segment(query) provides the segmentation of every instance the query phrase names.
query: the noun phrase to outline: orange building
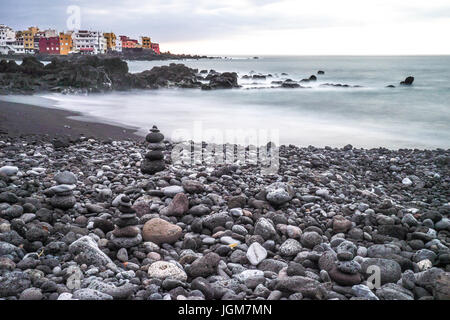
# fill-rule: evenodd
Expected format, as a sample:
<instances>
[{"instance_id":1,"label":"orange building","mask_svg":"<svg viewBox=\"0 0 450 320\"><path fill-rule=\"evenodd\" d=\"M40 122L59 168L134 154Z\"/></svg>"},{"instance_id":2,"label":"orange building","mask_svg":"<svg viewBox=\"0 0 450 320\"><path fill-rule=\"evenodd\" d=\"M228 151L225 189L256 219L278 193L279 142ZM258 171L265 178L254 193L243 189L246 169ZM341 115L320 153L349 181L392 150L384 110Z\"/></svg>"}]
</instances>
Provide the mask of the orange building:
<instances>
[{"instance_id":1,"label":"orange building","mask_svg":"<svg viewBox=\"0 0 450 320\"><path fill-rule=\"evenodd\" d=\"M73 46L72 35L69 31L69 33L65 33L61 32L59 35L60 47L60 54L63 55L67 55L73 50Z\"/></svg>"},{"instance_id":2,"label":"orange building","mask_svg":"<svg viewBox=\"0 0 450 320\"><path fill-rule=\"evenodd\" d=\"M146 48L151 49L151 39L150 37L146 37L142 36L141 39L141 43L143 48Z\"/></svg>"},{"instance_id":3,"label":"orange building","mask_svg":"<svg viewBox=\"0 0 450 320\"><path fill-rule=\"evenodd\" d=\"M103 35L106 40L107 46L107 50L115 50L116 46L116 36L115 34L111 32L112 33L104 33Z\"/></svg>"}]
</instances>

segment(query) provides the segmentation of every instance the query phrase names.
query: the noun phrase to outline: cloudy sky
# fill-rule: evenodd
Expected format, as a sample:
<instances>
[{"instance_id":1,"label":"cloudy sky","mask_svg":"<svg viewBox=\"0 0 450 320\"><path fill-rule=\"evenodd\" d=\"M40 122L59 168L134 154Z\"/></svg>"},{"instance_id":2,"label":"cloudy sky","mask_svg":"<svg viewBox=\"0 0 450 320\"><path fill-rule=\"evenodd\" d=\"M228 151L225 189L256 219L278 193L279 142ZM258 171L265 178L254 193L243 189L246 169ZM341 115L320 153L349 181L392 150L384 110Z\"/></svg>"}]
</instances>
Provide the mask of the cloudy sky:
<instances>
[{"instance_id":1,"label":"cloudy sky","mask_svg":"<svg viewBox=\"0 0 450 320\"><path fill-rule=\"evenodd\" d=\"M133 36L150 35L153 41L160 43L162 50L180 53L239 55L285 54L289 55L332 54L450 54L450 42L448 38L450 27L450 0L444 0L256 0L69 0L0 0L0 23L9 25L15 29L24 29L31 25L47 28L67 29L69 5L80 7L81 28L113 32Z\"/></svg>"}]
</instances>

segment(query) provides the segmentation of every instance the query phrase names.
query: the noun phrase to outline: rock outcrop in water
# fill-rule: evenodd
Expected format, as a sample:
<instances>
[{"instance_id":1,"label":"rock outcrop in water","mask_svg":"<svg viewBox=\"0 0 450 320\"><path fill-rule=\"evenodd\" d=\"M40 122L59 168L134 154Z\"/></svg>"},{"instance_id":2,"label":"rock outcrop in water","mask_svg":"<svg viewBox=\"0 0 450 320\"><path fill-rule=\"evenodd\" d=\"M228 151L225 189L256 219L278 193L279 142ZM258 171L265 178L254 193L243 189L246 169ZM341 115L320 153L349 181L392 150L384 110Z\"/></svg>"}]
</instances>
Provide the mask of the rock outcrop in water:
<instances>
[{"instance_id":1,"label":"rock outcrop in water","mask_svg":"<svg viewBox=\"0 0 450 320\"><path fill-rule=\"evenodd\" d=\"M193 69L181 64L172 63L167 66L155 67L150 70L134 74L129 73L127 63L119 58L100 58L96 56L80 56L69 59L54 58L49 64L45 65L33 57L25 57L20 65L13 61L0 60L0 94L16 93L21 94L27 94L47 91L68 93L73 92L103 92L115 90L144 89L155 89L165 87L200 88L206 84L211 89L221 89L238 87L236 73L216 73L209 78L209 84L202 83L197 69Z\"/></svg>"},{"instance_id":2,"label":"rock outcrop in water","mask_svg":"<svg viewBox=\"0 0 450 320\"><path fill-rule=\"evenodd\" d=\"M409 77L405 78L405 80L400 82L401 85L412 85L414 81L414 77L412 76L407 76Z\"/></svg>"},{"instance_id":3,"label":"rock outcrop in water","mask_svg":"<svg viewBox=\"0 0 450 320\"><path fill-rule=\"evenodd\" d=\"M298 88L302 87L295 81L291 79L287 79L281 83L281 87L286 88ZM276 83L272 82L272 83L277 84L279 83Z\"/></svg>"},{"instance_id":4,"label":"rock outcrop in water","mask_svg":"<svg viewBox=\"0 0 450 320\"><path fill-rule=\"evenodd\" d=\"M202 86L203 91L204 90L217 89L226 89L235 88L239 87L237 80L238 77L236 72L225 72L223 73L217 73L211 76L209 80L210 80L209 84L206 84Z\"/></svg>"},{"instance_id":5,"label":"rock outcrop in water","mask_svg":"<svg viewBox=\"0 0 450 320\"><path fill-rule=\"evenodd\" d=\"M50 64L45 65L33 57L26 56L20 66L14 61L0 60L0 94L14 93L19 94L30 94L38 92L51 92L74 93L120 91L134 89L183 88L192 88L205 90L241 88L238 82L238 74L234 72L225 72L221 73L214 70L201 70L190 68L182 64L172 63L166 66L160 66L138 73L132 74L128 72L128 66L126 62L117 57L81 56L76 56L68 58L53 58ZM310 88L300 85L318 81L318 76L312 75L298 81L284 78L272 81L270 88ZM274 76L270 74L259 74L251 70L250 74L243 75L241 79L254 80L255 87L247 87L247 89L261 89L261 83ZM362 86L336 83L322 83L318 85L340 88L357 88ZM409 86L414 82L414 77L410 76L399 84ZM319 70L316 75L323 75L325 71ZM281 76L286 76L286 73L281 73ZM395 88L391 84L390 88Z\"/></svg>"},{"instance_id":6,"label":"rock outcrop in water","mask_svg":"<svg viewBox=\"0 0 450 320\"><path fill-rule=\"evenodd\" d=\"M173 63L168 66L155 67L150 70L144 71L135 75L135 81L134 86L140 88L155 88L173 86L188 88L196 88L200 87L202 83L198 81L196 77L198 70L190 68L182 64L175 64Z\"/></svg>"},{"instance_id":7,"label":"rock outcrop in water","mask_svg":"<svg viewBox=\"0 0 450 320\"><path fill-rule=\"evenodd\" d=\"M351 88L349 87L356 88L360 88L363 86L357 85L342 84L338 83L324 83L319 86L326 87L334 87Z\"/></svg>"}]
</instances>

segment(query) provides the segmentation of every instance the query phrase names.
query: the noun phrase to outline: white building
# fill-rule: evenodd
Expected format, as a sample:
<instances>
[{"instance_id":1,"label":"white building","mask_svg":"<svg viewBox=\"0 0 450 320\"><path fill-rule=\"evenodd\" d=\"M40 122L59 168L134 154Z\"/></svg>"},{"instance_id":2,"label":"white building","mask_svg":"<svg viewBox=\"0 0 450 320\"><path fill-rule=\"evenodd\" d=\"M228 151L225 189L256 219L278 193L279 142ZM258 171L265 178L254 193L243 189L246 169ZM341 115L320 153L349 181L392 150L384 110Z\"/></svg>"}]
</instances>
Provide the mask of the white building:
<instances>
[{"instance_id":1,"label":"white building","mask_svg":"<svg viewBox=\"0 0 450 320\"><path fill-rule=\"evenodd\" d=\"M15 39L15 33L13 29L9 27L2 24L0 24L0 45L6 45L6 42L9 41L14 41Z\"/></svg>"},{"instance_id":2,"label":"white building","mask_svg":"<svg viewBox=\"0 0 450 320\"><path fill-rule=\"evenodd\" d=\"M116 42L115 51L120 52L122 52L122 41L120 39L116 39Z\"/></svg>"},{"instance_id":3,"label":"white building","mask_svg":"<svg viewBox=\"0 0 450 320\"><path fill-rule=\"evenodd\" d=\"M104 38L103 33L100 33L99 42L99 53L104 54L107 52L107 41L105 37Z\"/></svg>"},{"instance_id":4,"label":"white building","mask_svg":"<svg viewBox=\"0 0 450 320\"><path fill-rule=\"evenodd\" d=\"M24 47L24 42L23 38L16 38L16 39L11 41L7 41L7 45L10 50L8 51L12 51L16 54L23 54L27 53ZM34 51L33 52L34 54Z\"/></svg>"},{"instance_id":5,"label":"white building","mask_svg":"<svg viewBox=\"0 0 450 320\"><path fill-rule=\"evenodd\" d=\"M14 48L12 46L12 44L15 40L16 39L14 30L6 25L0 24L0 53L3 54L7 54L11 51L14 51Z\"/></svg>"},{"instance_id":6,"label":"white building","mask_svg":"<svg viewBox=\"0 0 450 320\"><path fill-rule=\"evenodd\" d=\"M97 31L80 30L75 32L72 34L73 44L73 51L85 54L99 54L106 53L107 47L107 43L106 39L101 32Z\"/></svg>"},{"instance_id":7,"label":"white building","mask_svg":"<svg viewBox=\"0 0 450 320\"><path fill-rule=\"evenodd\" d=\"M47 38L54 37L58 37L59 35L57 31L53 29L48 29L43 31L44 33L44 37Z\"/></svg>"}]
</instances>

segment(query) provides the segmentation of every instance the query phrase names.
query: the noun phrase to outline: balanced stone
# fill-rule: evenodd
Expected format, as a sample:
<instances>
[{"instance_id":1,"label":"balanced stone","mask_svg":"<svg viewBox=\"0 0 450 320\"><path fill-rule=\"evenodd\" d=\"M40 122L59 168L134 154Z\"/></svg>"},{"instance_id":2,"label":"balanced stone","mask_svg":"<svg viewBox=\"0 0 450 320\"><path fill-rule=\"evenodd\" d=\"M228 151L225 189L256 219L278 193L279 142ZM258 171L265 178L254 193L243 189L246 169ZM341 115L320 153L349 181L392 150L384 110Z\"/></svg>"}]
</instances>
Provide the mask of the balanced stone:
<instances>
[{"instance_id":1,"label":"balanced stone","mask_svg":"<svg viewBox=\"0 0 450 320\"><path fill-rule=\"evenodd\" d=\"M338 260L343 261L349 261L353 259L356 254L357 250L357 247L352 242L345 240L338 245L336 249L337 253L337 256Z\"/></svg>"},{"instance_id":2,"label":"balanced stone","mask_svg":"<svg viewBox=\"0 0 450 320\"><path fill-rule=\"evenodd\" d=\"M164 140L164 135L160 133L160 132L156 126L152 126L154 127L150 130L151 134L150 132L146 137L146 141L150 143L158 143Z\"/></svg>"},{"instance_id":3,"label":"balanced stone","mask_svg":"<svg viewBox=\"0 0 450 320\"><path fill-rule=\"evenodd\" d=\"M164 157L163 153L159 150L153 150L146 153L145 158L151 160L163 160L164 158Z\"/></svg>"},{"instance_id":4,"label":"balanced stone","mask_svg":"<svg viewBox=\"0 0 450 320\"><path fill-rule=\"evenodd\" d=\"M77 179L75 175L72 172L66 171L58 173L54 178L55 180L58 184L62 184L73 185L77 183Z\"/></svg>"},{"instance_id":5,"label":"balanced stone","mask_svg":"<svg viewBox=\"0 0 450 320\"><path fill-rule=\"evenodd\" d=\"M130 200L127 196L122 196L120 201L118 205L118 209L120 212L118 218L115 219L115 224L120 228L124 228L124 227L137 225L139 222L139 220L136 215L136 212L132 207Z\"/></svg>"},{"instance_id":6,"label":"balanced stone","mask_svg":"<svg viewBox=\"0 0 450 320\"><path fill-rule=\"evenodd\" d=\"M340 271L335 265L328 273L331 279L341 286L351 286L355 285L360 284L362 279L361 278L360 274L358 272L354 273L349 273Z\"/></svg>"},{"instance_id":7,"label":"balanced stone","mask_svg":"<svg viewBox=\"0 0 450 320\"><path fill-rule=\"evenodd\" d=\"M157 172L163 171L165 168L165 164L163 150L165 149L165 145L161 142L164 140L164 135L160 133L159 129L154 125L149 134L146 137L146 141L149 143L148 148L151 150L145 154L144 159L141 165L141 172L145 174L153 174Z\"/></svg>"},{"instance_id":8,"label":"balanced stone","mask_svg":"<svg viewBox=\"0 0 450 320\"><path fill-rule=\"evenodd\" d=\"M126 196L122 196L118 204L119 216L114 220L116 227L112 234L111 238L111 242L117 247L124 248L130 248L139 245L142 241L142 237L140 233L140 229L136 226L139 224L139 220L136 215L136 211L132 207L130 199Z\"/></svg>"},{"instance_id":9,"label":"balanced stone","mask_svg":"<svg viewBox=\"0 0 450 320\"><path fill-rule=\"evenodd\" d=\"M360 264L357 262L353 260L351 261L340 261L337 263L337 267L339 270L340 271L349 274L356 274L360 272L361 268Z\"/></svg>"},{"instance_id":10,"label":"balanced stone","mask_svg":"<svg viewBox=\"0 0 450 320\"><path fill-rule=\"evenodd\" d=\"M51 203L53 207L65 210L73 208L76 202L76 200L74 196L73 195L73 190L75 189L75 185L73 184L61 184L50 188L50 191L54 193L54 195L51 199Z\"/></svg>"}]
</instances>

